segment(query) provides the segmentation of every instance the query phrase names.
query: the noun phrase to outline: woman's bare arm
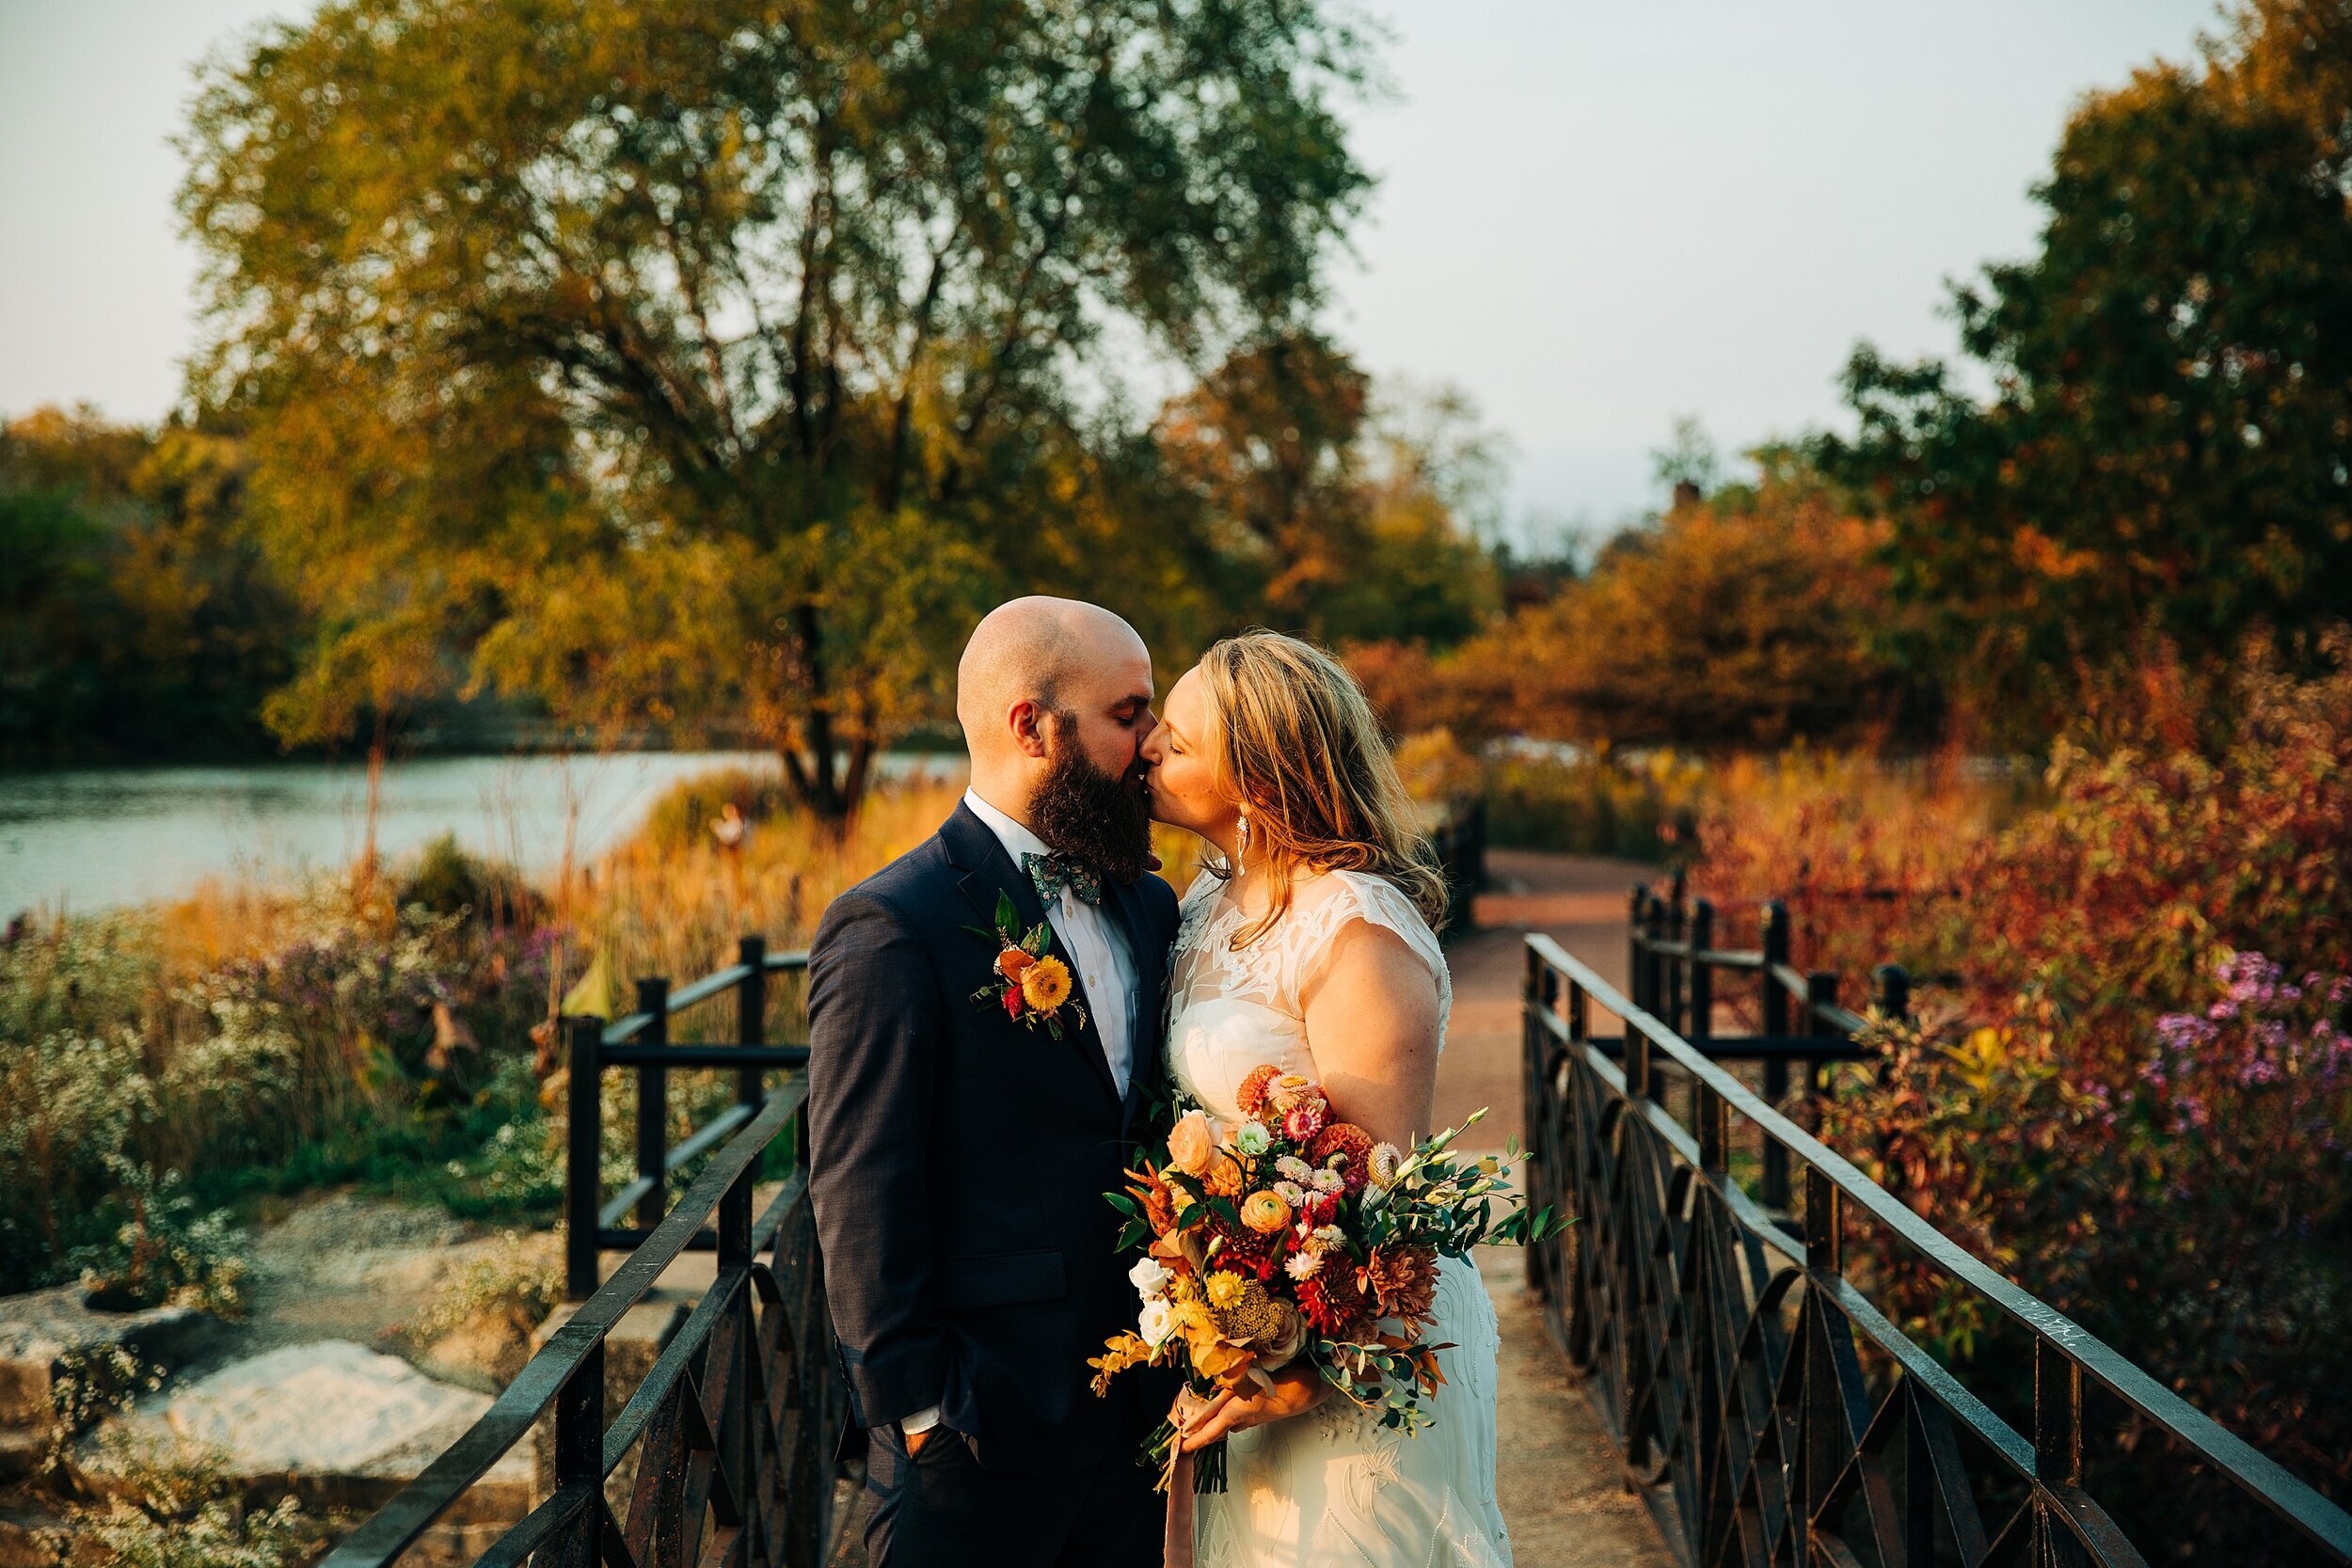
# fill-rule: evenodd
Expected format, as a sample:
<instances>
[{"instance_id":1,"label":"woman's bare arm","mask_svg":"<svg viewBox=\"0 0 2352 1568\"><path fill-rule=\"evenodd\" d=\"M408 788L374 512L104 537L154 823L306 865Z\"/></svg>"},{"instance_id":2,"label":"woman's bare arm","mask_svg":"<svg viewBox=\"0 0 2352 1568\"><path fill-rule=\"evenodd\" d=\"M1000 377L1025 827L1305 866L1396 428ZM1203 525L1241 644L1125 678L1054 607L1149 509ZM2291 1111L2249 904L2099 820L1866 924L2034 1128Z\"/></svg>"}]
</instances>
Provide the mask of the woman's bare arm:
<instances>
[{"instance_id":1,"label":"woman's bare arm","mask_svg":"<svg viewBox=\"0 0 2352 1568\"><path fill-rule=\"evenodd\" d=\"M1359 919L1346 924L1335 937L1325 972L1302 996L1309 1047L1337 1118L1362 1127L1375 1138L1409 1149L1415 1139L1431 1132L1439 1028L1438 986L1426 961L1397 933Z\"/></svg>"}]
</instances>

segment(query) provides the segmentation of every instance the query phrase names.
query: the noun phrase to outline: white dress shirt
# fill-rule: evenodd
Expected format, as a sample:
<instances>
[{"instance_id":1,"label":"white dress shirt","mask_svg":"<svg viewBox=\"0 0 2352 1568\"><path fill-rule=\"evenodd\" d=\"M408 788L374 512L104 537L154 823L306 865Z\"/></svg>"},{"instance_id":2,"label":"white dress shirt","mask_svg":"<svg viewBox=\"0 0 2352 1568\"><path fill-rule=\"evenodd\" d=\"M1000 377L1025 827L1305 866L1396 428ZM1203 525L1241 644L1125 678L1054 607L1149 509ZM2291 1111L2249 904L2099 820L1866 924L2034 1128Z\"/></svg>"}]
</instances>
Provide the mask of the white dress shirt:
<instances>
[{"instance_id":1,"label":"white dress shirt","mask_svg":"<svg viewBox=\"0 0 2352 1568\"><path fill-rule=\"evenodd\" d=\"M1078 899L1065 884L1043 911L1054 934L1056 950L1072 964L1084 990L1089 1018L1096 1026L1114 1082L1123 1101L1131 1077L1134 1009L1137 1004L1135 964L1124 931L1108 909ZM967 788L962 802L996 835L1017 870L1023 869L1023 854L1051 854L1051 848L1027 828ZM909 1437L931 1430L941 1418L936 1404L900 1418L901 1432Z\"/></svg>"}]
</instances>

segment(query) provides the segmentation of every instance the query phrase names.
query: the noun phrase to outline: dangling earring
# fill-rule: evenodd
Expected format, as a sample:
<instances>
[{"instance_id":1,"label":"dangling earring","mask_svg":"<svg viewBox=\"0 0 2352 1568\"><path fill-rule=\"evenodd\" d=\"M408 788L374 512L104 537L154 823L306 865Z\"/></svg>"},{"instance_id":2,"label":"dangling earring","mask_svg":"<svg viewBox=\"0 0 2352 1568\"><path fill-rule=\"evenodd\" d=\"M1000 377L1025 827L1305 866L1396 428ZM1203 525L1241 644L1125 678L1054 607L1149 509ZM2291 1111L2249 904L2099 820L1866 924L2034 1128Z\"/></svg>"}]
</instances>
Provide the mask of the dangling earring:
<instances>
[{"instance_id":1,"label":"dangling earring","mask_svg":"<svg viewBox=\"0 0 2352 1568\"><path fill-rule=\"evenodd\" d=\"M1246 857L1249 833L1249 821L1246 808L1239 814L1236 834L1236 868L1239 869Z\"/></svg>"}]
</instances>

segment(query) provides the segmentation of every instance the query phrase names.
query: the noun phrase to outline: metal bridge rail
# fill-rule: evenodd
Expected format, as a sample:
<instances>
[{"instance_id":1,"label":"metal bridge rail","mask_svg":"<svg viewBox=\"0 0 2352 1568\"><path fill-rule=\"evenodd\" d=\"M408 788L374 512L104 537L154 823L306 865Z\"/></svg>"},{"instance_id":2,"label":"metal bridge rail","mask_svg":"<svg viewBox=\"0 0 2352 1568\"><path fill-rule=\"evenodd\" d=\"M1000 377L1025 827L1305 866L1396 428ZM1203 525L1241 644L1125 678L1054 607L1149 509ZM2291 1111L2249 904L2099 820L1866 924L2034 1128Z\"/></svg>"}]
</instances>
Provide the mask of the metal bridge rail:
<instances>
[{"instance_id":1,"label":"metal bridge rail","mask_svg":"<svg viewBox=\"0 0 2352 1568\"><path fill-rule=\"evenodd\" d=\"M2300 1541L2280 1560L2352 1564L2352 1517L2061 1314L1994 1272L1718 1064L1746 1043L1706 1037L1713 996L1703 964L1735 956L1777 991L1808 999L1806 1035L1863 1023L1786 962L1786 916L1771 957L1717 954L1708 931L1668 932L1636 894L1635 990L1686 1022L1686 1036L1540 934L1527 938L1523 1038L1532 1200L1576 1215L1577 1226L1531 1250L1528 1269L1552 1335L1590 1387L1637 1488L1684 1562L1782 1564L2141 1564L2148 1560L2084 1485L2084 1379L2111 1393ZM2019 1433L1876 1308L1845 1272L1842 1245L1851 1217L1866 1218L2030 1338L2033 1378L2031 1433ZM1732 1117L1761 1137L1767 1188L1777 1153L1802 1169L1802 1204L1750 1195L1730 1170ZM1622 1020L1621 1067L1591 1034L1595 1006ZM1689 1084L1687 1128L1660 1101L1662 1069ZM1862 1369L1865 1354L1891 1368L1877 1397ZM1901 998L1900 973L1881 974L1882 1002ZM2234 1542L2219 1561L2256 1560Z\"/></svg>"}]
</instances>

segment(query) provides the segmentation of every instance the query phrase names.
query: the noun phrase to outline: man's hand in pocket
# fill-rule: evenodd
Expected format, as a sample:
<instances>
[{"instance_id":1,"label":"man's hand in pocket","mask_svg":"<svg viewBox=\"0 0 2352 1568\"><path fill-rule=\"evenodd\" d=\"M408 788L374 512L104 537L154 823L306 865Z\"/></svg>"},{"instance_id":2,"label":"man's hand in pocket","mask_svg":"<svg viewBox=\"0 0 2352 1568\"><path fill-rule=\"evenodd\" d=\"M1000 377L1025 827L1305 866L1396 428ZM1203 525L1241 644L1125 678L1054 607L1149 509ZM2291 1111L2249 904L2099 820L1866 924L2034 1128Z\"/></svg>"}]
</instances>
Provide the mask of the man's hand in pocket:
<instances>
[{"instance_id":1,"label":"man's hand in pocket","mask_svg":"<svg viewBox=\"0 0 2352 1568\"><path fill-rule=\"evenodd\" d=\"M907 1452L911 1458L918 1455L924 1446L936 1434L938 1428L934 1426L911 1434L902 1433Z\"/></svg>"}]
</instances>

